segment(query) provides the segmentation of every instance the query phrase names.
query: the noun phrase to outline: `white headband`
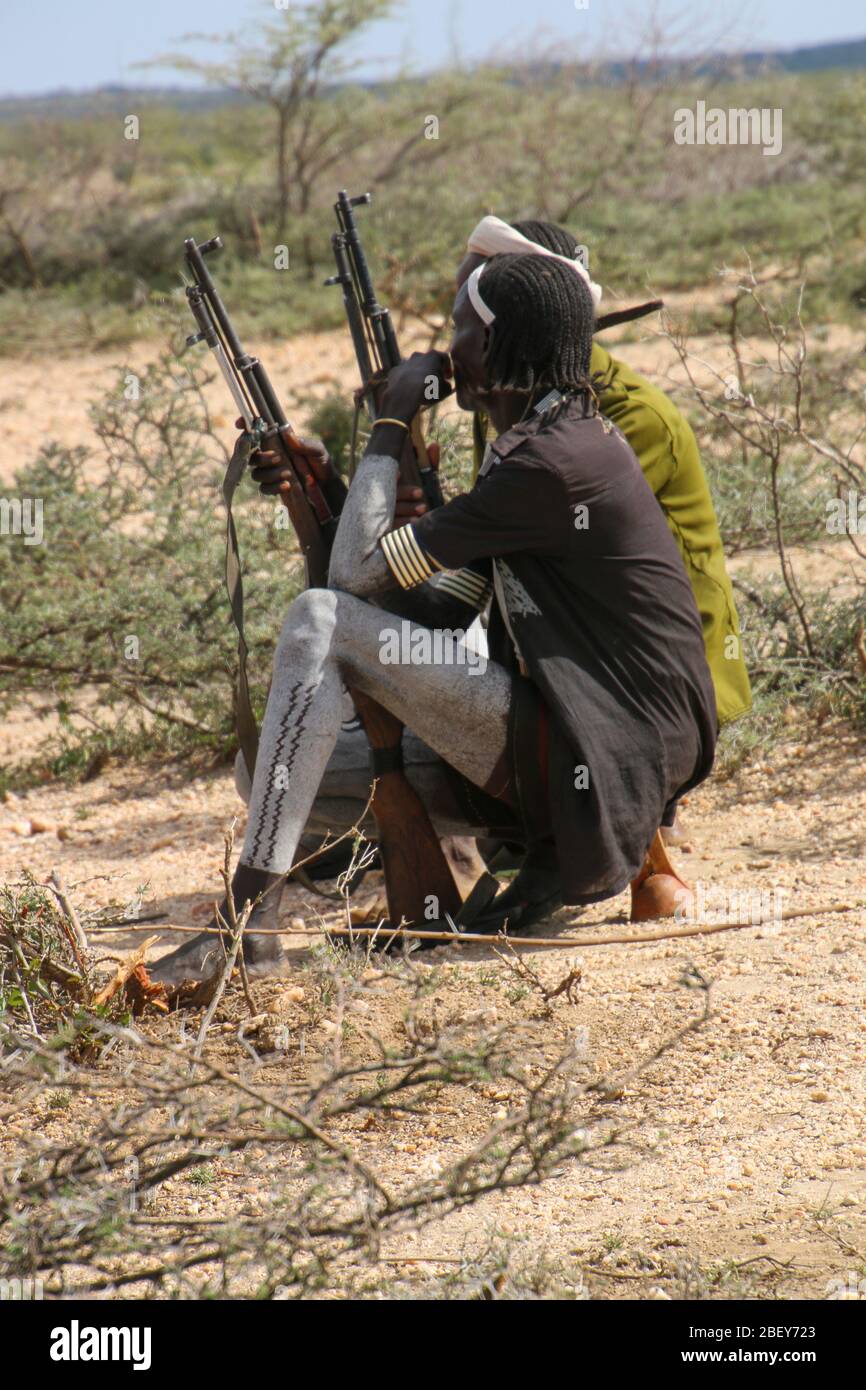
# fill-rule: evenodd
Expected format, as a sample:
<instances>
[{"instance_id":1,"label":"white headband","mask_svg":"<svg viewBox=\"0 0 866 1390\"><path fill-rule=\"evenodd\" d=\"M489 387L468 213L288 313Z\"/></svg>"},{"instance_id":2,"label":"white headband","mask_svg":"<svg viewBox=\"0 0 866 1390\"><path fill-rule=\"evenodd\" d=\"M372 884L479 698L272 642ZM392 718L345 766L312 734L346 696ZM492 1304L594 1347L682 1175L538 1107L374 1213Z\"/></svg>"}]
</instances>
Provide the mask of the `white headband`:
<instances>
[{"instance_id":1,"label":"white headband","mask_svg":"<svg viewBox=\"0 0 866 1390\"><path fill-rule=\"evenodd\" d=\"M472 272L467 282L468 295L474 309L484 324L488 326L493 323L496 316L482 298L479 287L479 281L486 264L486 260Z\"/></svg>"},{"instance_id":2,"label":"white headband","mask_svg":"<svg viewBox=\"0 0 866 1390\"><path fill-rule=\"evenodd\" d=\"M528 254L544 256L559 260L578 274L588 286L595 306L599 304L602 297L602 288L592 280L586 268L580 260L566 257L550 251L538 243L532 241L498 217L489 214L479 222L468 240L467 251L488 257L497 254ZM483 313L479 308L473 293L472 279L475 278L474 291L480 301L476 283L483 266L470 279L470 299L485 323L493 322L493 316L485 304ZM490 314L490 318L485 318L485 313Z\"/></svg>"}]
</instances>

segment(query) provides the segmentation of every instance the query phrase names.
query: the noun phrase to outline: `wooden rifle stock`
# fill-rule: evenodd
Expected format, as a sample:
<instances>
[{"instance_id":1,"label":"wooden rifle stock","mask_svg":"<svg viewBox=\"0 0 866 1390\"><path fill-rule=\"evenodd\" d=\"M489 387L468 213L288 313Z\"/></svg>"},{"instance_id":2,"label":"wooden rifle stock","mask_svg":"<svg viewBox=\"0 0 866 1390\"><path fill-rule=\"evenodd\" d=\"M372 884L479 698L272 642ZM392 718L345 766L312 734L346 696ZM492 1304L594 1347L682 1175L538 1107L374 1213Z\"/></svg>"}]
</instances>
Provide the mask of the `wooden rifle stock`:
<instances>
[{"instance_id":1,"label":"wooden rifle stock","mask_svg":"<svg viewBox=\"0 0 866 1390\"><path fill-rule=\"evenodd\" d=\"M327 587L329 558L337 523L309 466L299 467L292 453L292 445L296 438L290 425L269 430L262 436L261 447L279 453L292 475L292 485L287 493L280 492L280 498L287 511L305 562L307 588Z\"/></svg>"},{"instance_id":2,"label":"wooden rifle stock","mask_svg":"<svg viewBox=\"0 0 866 1390\"><path fill-rule=\"evenodd\" d=\"M362 691L352 687L350 693L373 753L374 792L371 806L374 816L385 878L389 921L394 926L412 923L419 924L430 918L430 903L434 918L443 919L447 913L454 917L461 905L461 896L425 806L403 772L400 754L403 725L399 719Z\"/></svg>"}]
</instances>

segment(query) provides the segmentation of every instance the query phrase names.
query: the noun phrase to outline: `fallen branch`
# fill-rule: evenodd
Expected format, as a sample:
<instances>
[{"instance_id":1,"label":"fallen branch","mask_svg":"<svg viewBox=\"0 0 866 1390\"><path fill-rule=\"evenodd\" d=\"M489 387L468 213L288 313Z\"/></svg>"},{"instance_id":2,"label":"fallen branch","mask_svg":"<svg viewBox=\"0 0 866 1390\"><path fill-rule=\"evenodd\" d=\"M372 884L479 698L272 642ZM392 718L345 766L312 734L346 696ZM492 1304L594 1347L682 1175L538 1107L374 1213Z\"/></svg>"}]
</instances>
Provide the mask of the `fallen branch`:
<instances>
[{"instance_id":1,"label":"fallen branch","mask_svg":"<svg viewBox=\"0 0 866 1390\"><path fill-rule=\"evenodd\" d=\"M91 924L90 931L126 930L132 927L139 929L142 925L165 920L169 915L165 912L157 912L144 915L121 919L117 919L103 923Z\"/></svg>"},{"instance_id":2,"label":"fallen branch","mask_svg":"<svg viewBox=\"0 0 866 1390\"><path fill-rule=\"evenodd\" d=\"M306 927L253 928L247 934L262 936L341 936L356 939L363 936L415 939L455 944L486 944L506 942L510 945L522 945L543 948L556 948L636 944L714 934L729 930L767 927L783 921L854 911L866 906L866 902L855 902L788 910L772 917L731 922L711 923L645 932L632 932L616 936L600 935L541 937L510 936L505 932L486 934L474 934L467 932L429 931L387 926L345 928L332 926ZM218 929L187 926L171 927L171 932L220 935ZM132 926L123 929L132 932L146 929Z\"/></svg>"},{"instance_id":3,"label":"fallen branch","mask_svg":"<svg viewBox=\"0 0 866 1390\"><path fill-rule=\"evenodd\" d=\"M503 932L493 935L425 931L403 928L388 928L390 935L455 943L488 943L503 940L510 944L552 948L633 944L714 934L722 931L775 925L779 921L854 910L865 904L855 903L789 910L773 917L763 918L756 922L751 920L717 923L708 923L685 927L644 932L632 932L617 936L561 936L549 938L535 937L512 937ZM295 932L299 935L338 935L358 937L382 932L382 928L323 928L305 928Z\"/></svg>"}]
</instances>

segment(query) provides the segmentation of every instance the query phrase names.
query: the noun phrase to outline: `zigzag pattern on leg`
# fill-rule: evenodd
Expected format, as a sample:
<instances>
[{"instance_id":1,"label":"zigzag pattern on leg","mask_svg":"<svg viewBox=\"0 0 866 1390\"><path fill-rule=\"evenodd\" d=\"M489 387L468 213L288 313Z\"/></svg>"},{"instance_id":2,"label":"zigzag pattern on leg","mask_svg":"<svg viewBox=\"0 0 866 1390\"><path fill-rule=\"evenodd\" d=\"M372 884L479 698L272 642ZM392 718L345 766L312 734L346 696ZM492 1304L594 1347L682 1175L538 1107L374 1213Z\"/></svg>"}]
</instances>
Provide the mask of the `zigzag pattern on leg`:
<instances>
[{"instance_id":1,"label":"zigzag pattern on leg","mask_svg":"<svg viewBox=\"0 0 866 1390\"><path fill-rule=\"evenodd\" d=\"M260 864L261 844L269 817L271 799L275 789L273 776L276 765L280 760L279 755L282 744L288 734L298 703L302 682L296 682L289 691L289 703L280 723L276 744L277 755L272 764L269 774L267 787L257 821L253 839L252 860ZM272 819L271 848L273 847L274 824Z\"/></svg>"},{"instance_id":2,"label":"zigzag pattern on leg","mask_svg":"<svg viewBox=\"0 0 866 1390\"><path fill-rule=\"evenodd\" d=\"M272 858L282 815L282 810L286 795L291 789L291 776L297 753L304 733L305 719L318 686L308 686L302 707L298 715L285 758L281 761L284 768L286 785L278 789L279 795L270 813L270 831L266 851L266 857L269 862ZM272 770L270 792L274 791ZM297 690L300 686L293 688L293 696ZM286 735L284 730L281 734L281 739Z\"/></svg>"}]
</instances>

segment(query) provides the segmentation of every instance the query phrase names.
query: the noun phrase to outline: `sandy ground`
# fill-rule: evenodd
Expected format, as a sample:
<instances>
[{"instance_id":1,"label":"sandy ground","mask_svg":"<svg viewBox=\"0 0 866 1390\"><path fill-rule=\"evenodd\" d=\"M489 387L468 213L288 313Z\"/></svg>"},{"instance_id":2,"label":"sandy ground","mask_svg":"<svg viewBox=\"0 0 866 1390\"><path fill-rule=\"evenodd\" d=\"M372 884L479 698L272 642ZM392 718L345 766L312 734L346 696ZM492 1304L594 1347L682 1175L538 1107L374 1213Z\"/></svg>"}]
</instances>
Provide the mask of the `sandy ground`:
<instances>
[{"instance_id":1,"label":"sandy ground","mask_svg":"<svg viewBox=\"0 0 866 1390\"><path fill-rule=\"evenodd\" d=\"M33 457L39 442L34 438L34 418L40 419L40 439L57 440L70 447L81 445L91 448L96 444L88 412L92 403L121 388L121 369L138 374L159 357L159 344L145 341L121 350L79 354L50 364L41 359L4 359L0 365L0 482L10 480L17 466ZM259 353L290 417L302 428L307 414L298 402L311 393L322 396L334 388L354 389L358 370L346 332L313 333L288 342L248 343L250 353ZM236 413L223 380L213 366L214 379L204 391L215 427L228 444L233 440ZM427 345L422 334L408 331L403 335L404 351ZM210 370L214 361L204 347L198 350L202 361Z\"/></svg>"},{"instance_id":2,"label":"sandy ground","mask_svg":"<svg viewBox=\"0 0 866 1390\"><path fill-rule=\"evenodd\" d=\"M818 736L792 728L789 744L728 782L713 780L691 796L685 813L692 844L677 857L685 877L728 893L783 890L782 908L811 907L814 914L783 923L679 941L533 952L532 969L550 986L577 961L584 975L573 1000L555 1000L551 1018L539 1018L537 994L520 995L506 966L486 947L439 948L415 967L431 973L431 1002L443 1015L485 1008L500 1022L523 1026L538 1058L555 1054L578 1030L586 1048L586 1076L621 1079L694 1016L701 1001L679 981L690 962L711 982L712 1019L603 1104L639 1141L644 1154L616 1173L574 1163L542 1189L494 1196L387 1252L410 1283L449 1269L446 1262L481 1249L495 1230L532 1255L543 1253L570 1266L592 1297L826 1297L837 1286L866 1289L866 1087L863 988L866 977L866 793L863 740L828 722ZM144 910L166 913L154 955L174 944L171 927L201 923L218 891L223 832L243 811L227 771L194 777L181 769L153 773L110 766L96 781L79 787L45 786L0 804L0 879L60 870L83 909L143 898ZM117 355L91 355L63 362L56 381L40 362L4 362L0 377L1 481L33 450L33 418L41 418L41 434L70 444L91 442L85 404L116 380ZM471 1107L451 1104L344 1135L386 1176L452 1157L480 1136L510 1098L479 1086ZM262 346L274 380L293 382L288 401L353 376L344 335L321 334L290 346ZM216 1160L210 1187L173 1179L151 1209L203 1215L259 1208L279 1191L278 1168L270 1191L250 1192L242 1161ZM399 1041L409 993L405 979L388 971L364 984L358 1003L368 1031ZM302 1075L332 1040L325 1019L307 1029L305 1061L296 1049L264 1066L263 1080L277 1093ZM16 1131L86 1128L88 1114L76 1101L60 1117L39 1104L8 1127L2 1148L14 1150ZM42 734L30 707L14 712L0 734L0 757L18 757ZM561 913L543 928L546 935L577 934L628 909L625 897L583 914ZM283 922L315 924L321 904L294 886L286 893ZM287 938L289 977L311 988L309 945L297 936ZM660 376L659 343L631 343L627 360ZM250 1060L234 1043L216 1038L209 1046L240 1069ZM210 391L220 430L233 432L220 381ZM257 1002L270 1008L287 983L256 984ZM112 936L106 954L127 952L141 937ZM127 354L134 369L155 354L149 344ZM821 909L849 901L859 907L833 915ZM179 1024L169 1020L151 1025L172 1037Z\"/></svg>"},{"instance_id":3,"label":"sandy ground","mask_svg":"<svg viewBox=\"0 0 866 1390\"><path fill-rule=\"evenodd\" d=\"M580 1032L588 1078L627 1079L619 1099L587 1101L588 1119L602 1106L643 1151L614 1172L575 1163L541 1189L497 1195L383 1251L408 1282L434 1278L496 1238L514 1243L522 1262L542 1256L568 1269L592 1297L826 1297L842 1285L863 1293L866 1255L866 1023L862 1009L866 962L866 788L862 780L863 744L841 728L826 726L821 739L788 745L730 782L712 781L690 797L686 812L692 849L677 856L685 877L728 893L782 889L781 908L813 907L810 917L681 941L529 952L532 968L551 987L576 963L584 974L573 1000L556 1000L551 1018L539 1018L539 995L514 990L514 978L489 947L442 947L425 955L415 969L430 972L430 1007L441 1017L486 1009L491 1020L526 1029L526 1046L541 1064ZM143 888L144 909L167 912L153 956L175 943L171 925L201 924L218 889L222 834L241 808L227 773L192 779L179 772L148 777L111 768L90 786L41 788L0 807L0 878L59 868L83 908L132 900ZM478 1138L510 1102L508 1093L479 1085L470 1105L447 1100L384 1126L348 1121L342 1133L386 1179L453 1157ZM246 1181L243 1161L217 1159L207 1188L177 1177L161 1189L150 1212L197 1215L260 1210L279 1194L280 1166L274 1166L270 1191ZM397 1044L411 993L405 977L373 972L350 1009L348 1021ZM284 1059L267 1061L257 1080L279 1094L333 1043L328 1017L306 1027L304 1059L293 1044ZM627 1074L699 1012L700 996L680 983L690 963L711 983L712 1019L632 1081ZM60 1117L38 1104L20 1118L21 1130L51 1135L88 1125L87 1109L77 1101ZM542 928L547 937L584 931L625 913L626 897L578 915L564 910ZM321 903L293 885L282 907L286 927L316 924ZM298 935L287 937L289 979L313 994L310 949ZM286 979L255 984L256 1007L278 1008ZM231 1066L249 1067L248 1055L229 1039L208 1044ZM142 939L123 933L105 951L123 953ZM357 1027L348 1026L344 1049L363 1047ZM63 828L26 835L27 819ZM152 1023L162 1036L176 1036L176 1020ZM847 914L821 911L844 902L862 904ZM14 1150L14 1121L2 1147Z\"/></svg>"}]
</instances>

